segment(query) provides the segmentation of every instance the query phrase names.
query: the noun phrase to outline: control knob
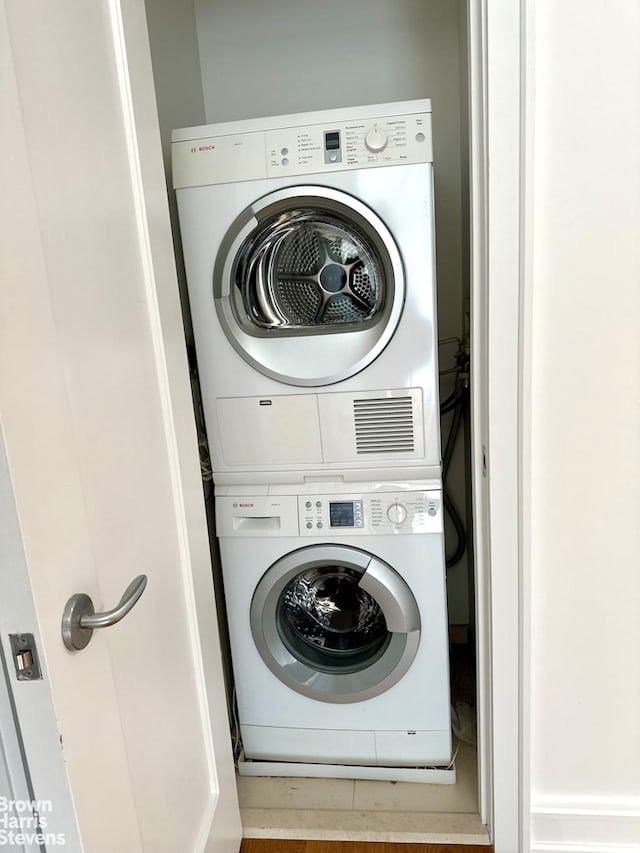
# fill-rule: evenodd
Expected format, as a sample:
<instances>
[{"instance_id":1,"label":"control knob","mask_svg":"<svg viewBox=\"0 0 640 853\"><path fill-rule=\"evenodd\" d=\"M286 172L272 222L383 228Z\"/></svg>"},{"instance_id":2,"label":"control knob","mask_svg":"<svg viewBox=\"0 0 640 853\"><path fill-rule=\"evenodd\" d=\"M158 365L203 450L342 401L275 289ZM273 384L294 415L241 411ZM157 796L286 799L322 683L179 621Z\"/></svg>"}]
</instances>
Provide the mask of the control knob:
<instances>
[{"instance_id":1,"label":"control knob","mask_svg":"<svg viewBox=\"0 0 640 853\"><path fill-rule=\"evenodd\" d=\"M387 508L387 516L390 522L395 525L399 525L403 524L407 517L407 510L405 506L396 501Z\"/></svg>"},{"instance_id":2,"label":"control knob","mask_svg":"<svg viewBox=\"0 0 640 853\"><path fill-rule=\"evenodd\" d=\"M375 125L370 129L368 130L365 136L365 145L367 149L373 153L377 153L381 152L386 148L388 141L388 137L385 131Z\"/></svg>"}]
</instances>

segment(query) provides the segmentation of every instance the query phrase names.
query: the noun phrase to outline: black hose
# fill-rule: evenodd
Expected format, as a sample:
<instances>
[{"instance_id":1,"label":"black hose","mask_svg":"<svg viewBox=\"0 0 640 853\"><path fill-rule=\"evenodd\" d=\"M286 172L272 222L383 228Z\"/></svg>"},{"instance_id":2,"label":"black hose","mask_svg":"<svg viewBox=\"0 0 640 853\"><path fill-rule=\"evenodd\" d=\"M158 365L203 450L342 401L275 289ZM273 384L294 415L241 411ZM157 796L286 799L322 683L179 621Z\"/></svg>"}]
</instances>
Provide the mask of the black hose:
<instances>
[{"instance_id":1,"label":"black hose","mask_svg":"<svg viewBox=\"0 0 640 853\"><path fill-rule=\"evenodd\" d=\"M466 550L466 532L463 523L446 490L443 490L443 502L445 511L449 514L455 528L457 539L457 545L453 554L445 557L446 568L449 569L458 563L462 558Z\"/></svg>"},{"instance_id":2,"label":"black hose","mask_svg":"<svg viewBox=\"0 0 640 853\"><path fill-rule=\"evenodd\" d=\"M446 399L441 408L441 415L452 409L455 409L448 435L443 456L443 503L445 511L449 514L456 533L457 543L454 553L446 557L446 567L450 568L461 560L466 550L466 533L464 525L455 507L446 490L446 480L464 413L464 405L466 398L466 388L454 392L455 400L450 402L451 397Z\"/></svg>"},{"instance_id":3,"label":"black hose","mask_svg":"<svg viewBox=\"0 0 640 853\"><path fill-rule=\"evenodd\" d=\"M450 404L454 402L458 395L457 386L446 399L440 403L440 414L442 415L447 408Z\"/></svg>"},{"instance_id":4,"label":"black hose","mask_svg":"<svg viewBox=\"0 0 640 853\"><path fill-rule=\"evenodd\" d=\"M451 462L459 429L462 422L463 412L463 408L461 404L465 393L461 392L458 397L455 408L455 410L447 439L443 456L443 477L446 478Z\"/></svg>"},{"instance_id":5,"label":"black hose","mask_svg":"<svg viewBox=\"0 0 640 853\"><path fill-rule=\"evenodd\" d=\"M464 400L465 392L463 391L455 391L440 405L440 414L441 416L452 410Z\"/></svg>"}]
</instances>

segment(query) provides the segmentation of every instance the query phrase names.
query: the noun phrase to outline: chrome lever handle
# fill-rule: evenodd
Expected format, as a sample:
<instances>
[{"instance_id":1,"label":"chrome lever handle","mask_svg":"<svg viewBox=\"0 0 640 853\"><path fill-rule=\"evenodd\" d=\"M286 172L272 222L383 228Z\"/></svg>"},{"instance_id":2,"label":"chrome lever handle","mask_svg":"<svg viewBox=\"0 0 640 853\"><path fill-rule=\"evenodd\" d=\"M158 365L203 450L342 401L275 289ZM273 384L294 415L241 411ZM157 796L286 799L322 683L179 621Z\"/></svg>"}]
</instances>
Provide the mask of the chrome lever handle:
<instances>
[{"instance_id":1,"label":"chrome lever handle","mask_svg":"<svg viewBox=\"0 0 640 853\"><path fill-rule=\"evenodd\" d=\"M131 582L123 594L117 606L111 610L100 613L93 613L93 606L91 614L84 614L80 616L79 623L80 627L93 630L111 626L120 621L133 607L137 602L145 589L147 582L147 575L139 575Z\"/></svg>"},{"instance_id":2,"label":"chrome lever handle","mask_svg":"<svg viewBox=\"0 0 640 853\"><path fill-rule=\"evenodd\" d=\"M92 600L88 595L81 593L73 595L67 602L63 613L62 624L62 636L65 647L72 651L84 649L90 641L94 630L114 625L127 615L140 598L147 584L147 575L139 575L129 584L116 607L108 611L95 613Z\"/></svg>"}]
</instances>

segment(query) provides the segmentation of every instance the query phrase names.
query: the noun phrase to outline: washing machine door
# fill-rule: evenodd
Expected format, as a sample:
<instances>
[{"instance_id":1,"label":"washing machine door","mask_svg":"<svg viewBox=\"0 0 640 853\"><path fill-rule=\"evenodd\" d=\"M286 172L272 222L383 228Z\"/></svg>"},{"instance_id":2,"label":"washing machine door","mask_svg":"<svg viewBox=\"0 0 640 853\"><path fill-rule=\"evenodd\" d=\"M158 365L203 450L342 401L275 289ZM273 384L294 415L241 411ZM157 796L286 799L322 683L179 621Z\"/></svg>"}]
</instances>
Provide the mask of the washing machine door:
<instances>
[{"instance_id":1,"label":"washing machine door","mask_svg":"<svg viewBox=\"0 0 640 853\"><path fill-rule=\"evenodd\" d=\"M405 290L402 260L393 238L383 221L368 207L344 192L317 186L300 186L270 193L253 204L233 224L221 246L214 271L214 300L222 327L231 344L256 370L278 381L298 386L318 386L334 383L361 371L380 354L394 333L402 311Z\"/></svg>"},{"instance_id":2,"label":"washing machine door","mask_svg":"<svg viewBox=\"0 0 640 853\"><path fill-rule=\"evenodd\" d=\"M258 583L252 601L250 615L252 634L260 655L273 674L294 691L321 701L332 703L358 702L383 693L402 678L414 659L420 641L420 615L414 596L402 577L385 562L362 550L340 545L314 545L290 553L272 565Z\"/></svg>"}]
</instances>

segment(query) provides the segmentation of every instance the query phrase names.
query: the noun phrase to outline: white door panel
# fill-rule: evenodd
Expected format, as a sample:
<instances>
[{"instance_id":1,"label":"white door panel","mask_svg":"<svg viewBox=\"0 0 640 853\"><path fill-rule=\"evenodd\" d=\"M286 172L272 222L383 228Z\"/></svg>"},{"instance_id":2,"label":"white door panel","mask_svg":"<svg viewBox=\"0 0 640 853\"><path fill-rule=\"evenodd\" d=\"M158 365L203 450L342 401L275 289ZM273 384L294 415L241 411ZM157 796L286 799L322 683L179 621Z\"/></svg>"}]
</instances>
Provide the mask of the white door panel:
<instances>
[{"instance_id":1,"label":"white door panel","mask_svg":"<svg viewBox=\"0 0 640 853\"><path fill-rule=\"evenodd\" d=\"M0 389L7 453L65 762L84 847L90 853L237 850L240 828L227 724L204 511L163 177L142 2L22 3L7 0L7 56L12 57L10 165L2 181L11 204L2 227L10 248L4 273L2 316L9 321L2 335ZM67 597L78 591L91 595L97 611L113 607L134 575L146 573L150 581L140 601L119 625L96 632L86 650L69 653L61 643L60 620Z\"/></svg>"}]
</instances>

